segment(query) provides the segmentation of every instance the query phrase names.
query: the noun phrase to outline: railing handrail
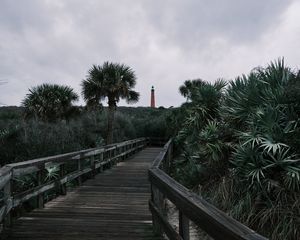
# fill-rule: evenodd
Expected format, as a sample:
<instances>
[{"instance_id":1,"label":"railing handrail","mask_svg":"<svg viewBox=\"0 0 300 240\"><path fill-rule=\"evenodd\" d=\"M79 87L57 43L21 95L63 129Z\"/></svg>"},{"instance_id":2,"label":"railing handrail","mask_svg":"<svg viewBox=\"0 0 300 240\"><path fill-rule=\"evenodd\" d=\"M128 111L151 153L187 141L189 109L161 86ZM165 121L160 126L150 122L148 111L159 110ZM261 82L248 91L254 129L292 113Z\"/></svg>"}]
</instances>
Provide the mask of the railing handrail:
<instances>
[{"instance_id":1,"label":"railing handrail","mask_svg":"<svg viewBox=\"0 0 300 240\"><path fill-rule=\"evenodd\" d=\"M172 156L172 139L170 139L154 161L152 166L148 172L151 185L152 197L149 202L149 206L153 216L154 230L160 234L165 233L171 239L189 239L189 220L191 220L209 235L215 239L230 240L265 240L267 239L231 217L185 187L179 183L160 168L169 169ZM177 208L179 211L179 234L167 220L164 203L165 198L169 199Z\"/></svg>"},{"instance_id":2,"label":"railing handrail","mask_svg":"<svg viewBox=\"0 0 300 240\"><path fill-rule=\"evenodd\" d=\"M28 160L20 162L8 164L4 165L0 170L0 179L1 177L1 169L5 167L17 168L21 166L31 165L33 163L45 163L55 161L65 161L66 158L74 157L74 156L82 154L91 153L96 150L104 150L115 147L119 147L128 144L126 143L131 143L146 139L147 138L136 138L138 139L128 140L123 142L106 145L104 146L87 149L61 154L50 156Z\"/></svg>"},{"instance_id":3,"label":"railing handrail","mask_svg":"<svg viewBox=\"0 0 300 240\"><path fill-rule=\"evenodd\" d=\"M77 151L48 157L44 157L21 162L8 164L0 168L0 190L3 190L4 194L0 208L0 223L4 220L10 224L10 213L13 208L34 197L38 197L39 207L43 206L43 193L58 186L64 187L64 194L66 194L66 183L74 179L78 179L81 183L81 176L88 173L92 173L93 176L96 170L108 164L113 163L130 155L134 152L146 146L148 139L144 138L138 138L136 139L112 144L104 146ZM12 193L12 186L13 178L37 172L38 186L33 187L23 192L15 194ZM44 183L41 179L43 169L54 165L59 166L60 170L60 174L58 179ZM77 165L77 170L67 173L64 169L65 164L69 163L71 161L76 161ZM82 160L88 158L90 163L88 166L82 166ZM98 161L94 161L97 155L101 159Z\"/></svg>"},{"instance_id":4,"label":"railing handrail","mask_svg":"<svg viewBox=\"0 0 300 240\"><path fill-rule=\"evenodd\" d=\"M164 159L166 154L167 154L168 150L170 147L172 143L172 139L167 140L169 141L163 146L162 152L161 150L160 152L154 160L152 164L151 169L155 168L159 168Z\"/></svg>"}]
</instances>

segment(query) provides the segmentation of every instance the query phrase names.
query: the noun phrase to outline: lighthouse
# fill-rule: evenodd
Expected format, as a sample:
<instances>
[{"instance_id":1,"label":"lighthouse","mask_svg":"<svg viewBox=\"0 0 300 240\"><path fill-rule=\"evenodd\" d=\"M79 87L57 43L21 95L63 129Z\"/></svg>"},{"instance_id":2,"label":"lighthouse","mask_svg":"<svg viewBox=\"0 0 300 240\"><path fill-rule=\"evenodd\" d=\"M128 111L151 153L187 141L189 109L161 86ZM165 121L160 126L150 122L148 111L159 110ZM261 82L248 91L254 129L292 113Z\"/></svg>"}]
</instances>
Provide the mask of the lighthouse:
<instances>
[{"instance_id":1,"label":"lighthouse","mask_svg":"<svg viewBox=\"0 0 300 240\"><path fill-rule=\"evenodd\" d=\"M155 108L155 97L154 86L152 86L151 91L151 105L150 103L151 108Z\"/></svg>"}]
</instances>

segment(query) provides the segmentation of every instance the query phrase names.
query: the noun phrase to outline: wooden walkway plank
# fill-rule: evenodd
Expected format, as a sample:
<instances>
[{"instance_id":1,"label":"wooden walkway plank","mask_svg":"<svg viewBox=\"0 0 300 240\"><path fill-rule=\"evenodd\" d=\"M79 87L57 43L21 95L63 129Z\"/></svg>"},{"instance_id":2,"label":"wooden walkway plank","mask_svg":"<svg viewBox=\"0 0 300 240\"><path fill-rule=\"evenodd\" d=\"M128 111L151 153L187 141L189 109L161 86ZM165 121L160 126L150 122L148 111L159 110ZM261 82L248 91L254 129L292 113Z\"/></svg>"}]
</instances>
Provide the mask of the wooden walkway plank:
<instances>
[{"instance_id":1,"label":"wooden walkway plank","mask_svg":"<svg viewBox=\"0 0 300 240\"><path fill-rule=\"evenodd\" d=\"M120 239L122 240L149 239L157 240L162 238L154 236L152 230L152 218L148 208L148 201L150 197L150 187L148 180L147 171L154 159L162 149L160 148L147 148L134 155L129 159L119 163L111 169L99 174L93 179L87 180L82 186L75 189L70 192L65 196L61 196L47 203L43 209L37 209L18 219L11 229L9 240L13 240L30 239L35 240L39 239L48 240L71 240L82 239L86 240L105 239Z\"/></svg>"}]
</instances>

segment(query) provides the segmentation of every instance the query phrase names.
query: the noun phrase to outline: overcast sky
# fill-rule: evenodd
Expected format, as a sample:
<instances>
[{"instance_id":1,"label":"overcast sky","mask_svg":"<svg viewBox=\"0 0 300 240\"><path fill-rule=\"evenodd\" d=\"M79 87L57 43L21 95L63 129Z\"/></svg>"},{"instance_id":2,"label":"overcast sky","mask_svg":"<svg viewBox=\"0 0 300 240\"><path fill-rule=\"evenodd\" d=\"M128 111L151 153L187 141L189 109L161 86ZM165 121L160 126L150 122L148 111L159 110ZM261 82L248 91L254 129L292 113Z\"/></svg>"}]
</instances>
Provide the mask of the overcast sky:
<instances>
[{"instance_id":1,"label":"overcast sky","mask_svg":"<svg viewBox=\"0 0 300 240\"><path fill-rule=\"evenodd\" d=\"M0 102L9 105L18 105L31 87L44 83L66 84L73 87L80 94L80 83L86 76L88 69L94 64L101 64L105 61L125 63L135 70L137 77L136 90L141 93L140 101L135 106L148 106L150 102L150 89L153 84L156 90L156 101L158 106L177 106L185 100L178 94L178 87L187 79L201 78L208 81L214 81L218 78L232 79L243 73L248 73L253 68L259 65L264 66L272 60L284 56L287 64L296 69L300 66L300 0L126 0L0 0L0 80L8 82L0 86ZM82 100L77 104L84 104Z\"/></svg>"}]
</instances>

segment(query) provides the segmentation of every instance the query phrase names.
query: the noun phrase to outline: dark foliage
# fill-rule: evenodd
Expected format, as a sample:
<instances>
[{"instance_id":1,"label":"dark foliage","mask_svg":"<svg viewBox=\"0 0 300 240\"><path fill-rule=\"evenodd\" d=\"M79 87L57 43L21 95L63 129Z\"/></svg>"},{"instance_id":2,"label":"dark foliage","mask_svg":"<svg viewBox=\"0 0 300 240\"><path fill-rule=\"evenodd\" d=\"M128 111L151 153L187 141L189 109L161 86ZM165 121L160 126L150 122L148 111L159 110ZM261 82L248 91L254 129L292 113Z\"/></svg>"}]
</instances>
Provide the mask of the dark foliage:
<instances>
[{"instance_id":1,"label":"dark foliage","mask_svg":"<svg viewBox=\"0 0 300 240\"><path fill-rule=\"evenodd\" d=\"M8 163L21 161L73 151L88 148L104 145L104 138L107 134L107 116L106 111L96 110L90 110L90 108L77 107L78 114L67 122L63 120L52 122L46 122L32 119L25 121L23 119L23 108L19 107L1 107L0 112L0 166ZM113 132L115 141L117 142L138 137L167 137L166 126L166 117L169 113L169 109L155 109L143 107L137 108L119 107L116 113L115 123Z\"/></svg>"},{"instance_id":2,"label":"dark foliage","mask_svg":"<svg viewBox=\"0 0 300 240\"><path fill-rule=\"evenodd\" d=\"M177 132L175 139L180 156L175 163L176 169L174 173L178 180L189 187L194 189L223 210L254 229L274 240L293 239L300 239L299 223L300 205L300 150L299 139L300 129L299 125L300 85L300 74L286 67L283 60L279 60L263 68L255 68L250 74L239 77L229 83L226 89L223 81L212 84L201 80L187 81L180 89L181 93L187 98L187 102L171 116L172 124Z\"/></svg>"}]
</instances>

